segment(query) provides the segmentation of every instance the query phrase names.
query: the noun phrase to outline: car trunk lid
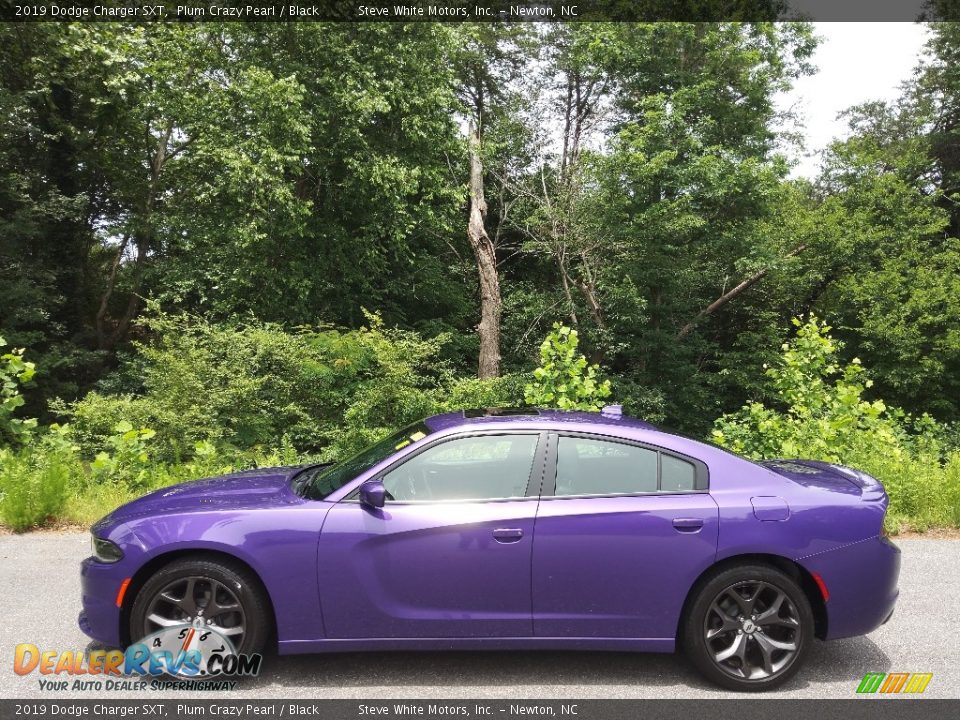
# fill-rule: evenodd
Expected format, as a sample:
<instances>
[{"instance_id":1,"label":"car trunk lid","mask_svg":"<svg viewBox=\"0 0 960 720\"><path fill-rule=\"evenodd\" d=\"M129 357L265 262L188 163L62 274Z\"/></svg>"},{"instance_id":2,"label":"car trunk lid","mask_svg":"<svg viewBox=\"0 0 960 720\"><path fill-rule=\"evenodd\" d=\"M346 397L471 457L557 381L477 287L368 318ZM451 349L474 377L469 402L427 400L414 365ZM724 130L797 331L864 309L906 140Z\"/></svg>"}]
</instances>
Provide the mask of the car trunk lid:
<instances>
[{"instance_id":1,"label":"car trunk lid","mask_svg":"<svg viewBox=\"0 0 960 720\"><path fill-rule=\"evenodd\" d=\"M774 459L759 462L762 466L801 485L846 494L859 495L863 501L877 501L885 498L886 494L881 483L868 474L850 467L815 460L793 459Z\"/></svg>"}]
</instances>

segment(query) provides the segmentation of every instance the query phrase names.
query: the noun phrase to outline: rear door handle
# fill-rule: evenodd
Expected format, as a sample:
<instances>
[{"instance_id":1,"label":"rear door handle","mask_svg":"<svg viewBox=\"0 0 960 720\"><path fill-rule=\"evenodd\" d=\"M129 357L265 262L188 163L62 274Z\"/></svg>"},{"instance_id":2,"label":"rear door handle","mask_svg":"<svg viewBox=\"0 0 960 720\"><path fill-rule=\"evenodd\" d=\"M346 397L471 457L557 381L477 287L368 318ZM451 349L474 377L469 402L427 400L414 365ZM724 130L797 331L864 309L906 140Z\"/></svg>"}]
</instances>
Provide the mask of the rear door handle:
<instances>
[{"instance_id":1,"label":"rear door handle","mask_svg":"<svg viewBox=\"0 0 960 720\"><path fill-rule=\"evenodd\" d=\"M523 530L519 528L498 528L493 531L493 535L497 542L504 543L511 543L518 542L523 536Z\"/></svg>"},{"instance_id":2,"label":"rear door handle","mask_svg":"<svg viewBox=\"0 0 960 720\"><path fill-rule=\"evenodd\" d=\"M699 518L675 518L672 523L675 528L676 529L681 532L693 533L698 531L703 527L704 521Z\"/></svg>"}]
</instances>

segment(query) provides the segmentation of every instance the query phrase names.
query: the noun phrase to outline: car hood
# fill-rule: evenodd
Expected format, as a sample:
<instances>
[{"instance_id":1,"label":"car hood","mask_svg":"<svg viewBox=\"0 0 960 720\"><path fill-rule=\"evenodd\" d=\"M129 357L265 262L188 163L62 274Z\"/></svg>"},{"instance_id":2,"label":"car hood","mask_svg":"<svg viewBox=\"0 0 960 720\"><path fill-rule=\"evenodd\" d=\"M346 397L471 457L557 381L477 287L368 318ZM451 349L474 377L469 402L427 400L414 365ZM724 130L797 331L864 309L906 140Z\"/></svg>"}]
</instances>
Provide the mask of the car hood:
<instances>
[{"instance_id":1,"label":"car hood","mask_svg":"<svg viewBox=\"0 0 960 720\"><path fill-rule=\"evenodd\" d=\"M121 506L98 524L120 522L135 517L173 512L263 508L297 504L303 501L290 488L290 479L305 466L289 466L273 468L262 468L188 482L160 489Z\"/></svg>"},{"instance_id":2,"label":"car hood","mask_svg":"<svg viewBox=\"0 0 960 720\"><path fill-rule=\"evenodd\" d=\"M858 495L864 500L880 500L886 497L884 489L880 482L865 472L845 466L815 460L793 459L773 459L759 462L766 468L803 486L853 495Z\"/></svg>"}]
</instances>

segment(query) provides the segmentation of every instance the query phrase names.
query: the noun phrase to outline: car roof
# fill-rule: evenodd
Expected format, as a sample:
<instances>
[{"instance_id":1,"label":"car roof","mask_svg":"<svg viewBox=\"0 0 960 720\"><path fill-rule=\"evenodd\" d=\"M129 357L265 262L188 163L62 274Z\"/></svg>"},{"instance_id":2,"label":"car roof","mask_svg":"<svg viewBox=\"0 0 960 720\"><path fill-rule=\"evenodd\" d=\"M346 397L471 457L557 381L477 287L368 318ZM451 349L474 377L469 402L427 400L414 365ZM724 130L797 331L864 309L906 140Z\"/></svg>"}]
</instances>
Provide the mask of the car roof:
<instances>
[{"instance_id":1,"label":"car roof","mask_svg":"<svg viewBox=\"0 0 960 720\"><path fill-rule=\"evenodd\" d=\"M575 426L614 426L625 429L658 430L653 424L627 416L618 414L619 408L615 410L605 408L604 412L571 411L533 408L490 408L461 410L436 415L425 419L425 423L432 433L457 428L469 428L493 423L514 425L553 426L559 424Z\"/></svg>"}]
</instances>

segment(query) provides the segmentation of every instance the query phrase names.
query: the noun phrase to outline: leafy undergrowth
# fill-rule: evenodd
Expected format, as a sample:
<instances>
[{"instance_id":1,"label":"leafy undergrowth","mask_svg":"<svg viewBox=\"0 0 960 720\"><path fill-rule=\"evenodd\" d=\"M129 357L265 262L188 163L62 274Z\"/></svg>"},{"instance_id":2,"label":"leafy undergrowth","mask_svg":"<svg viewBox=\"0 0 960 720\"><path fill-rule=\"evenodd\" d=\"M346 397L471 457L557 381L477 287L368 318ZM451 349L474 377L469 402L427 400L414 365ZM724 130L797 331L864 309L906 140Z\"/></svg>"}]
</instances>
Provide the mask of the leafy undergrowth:
<instances>
[{"instance_id":1,"label":"leafy undergrowth","mask_svg":"<svg viewBox=\"0 0 960 720\"><path fill-rule=\"evenodd\" d=\"M772 403L750 402L738 411L717 419L713 432L714 441L750 458L807 458L842 464L868 472L883 483L891 499L886 520L887 530L894 533L907 529L921 531L937 527L960 527L960 451L956 451L950 428L940 425L927 415L912 417L878 399L868 400L864 396L873 383L857 358L842 367L837 358L843 344L831 337L830 327L811 315L805 323L796 318L797 334L792 342L784 344L779 360L765 371L774 391Z\"/></svg>"},{"instance_id":2,"label":"leafy undergrowth","mask_svg":"<svg viewBox=\"0 0 960 720\"><path fill-rule=\"evenodd\" d=\"M343 458L396 427L426 415L456 408L519 404L524 393L532 404L591 409L616 398L615 389L577 352L577 334L557 326L542 347L542 364L525 383L519 374L491 380L455 377L440 359L438 341L423 341L416 334L385 329L376 316L360 331L305 330L293 335L271 325L215 326L193 318L160 316L152 322L159 339L143 349L127 373L138 373L144 389L138 395L93 393L61 411L70 424L37 427L11 415L20 405L20 384L33 372L20 350L0 358L5 413L0 418L0 503L0 526L17 531L61 525L87 525L129 500L160 487L237 470ZM766 403L754 402L715 421L712 440L749 457L807 457L857 467L881 479L891 497L886 528L892 533L960 527L960 458L955 431L925 416L912 417L867 395L871 386L867 371L855 360L842 366L837 358L841 345L829 335L830 328L812 317L796 321L797 333L765 375L771 391Z\"/></svg>"}]
</instances>

